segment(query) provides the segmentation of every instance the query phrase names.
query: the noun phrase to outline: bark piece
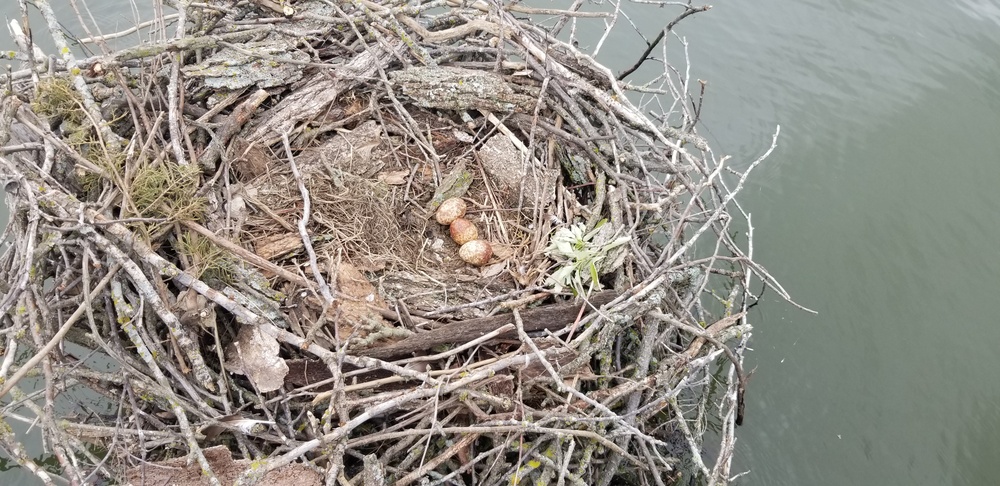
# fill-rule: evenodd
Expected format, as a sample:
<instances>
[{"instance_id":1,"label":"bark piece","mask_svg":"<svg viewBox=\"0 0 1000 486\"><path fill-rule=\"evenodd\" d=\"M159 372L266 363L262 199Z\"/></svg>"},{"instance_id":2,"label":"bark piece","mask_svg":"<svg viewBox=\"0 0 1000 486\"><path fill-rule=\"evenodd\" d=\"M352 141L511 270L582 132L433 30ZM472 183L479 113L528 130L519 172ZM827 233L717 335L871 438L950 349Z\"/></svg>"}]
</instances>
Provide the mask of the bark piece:
<instances>
[{"instance_id":1,"label":"bark piece","mask_svg":"<svg viewBox=\"0 0 1000 486\"><path fill-rule=\"evenodd\" d=\"M428 332L417 334L388 346L355 352L360 355L381 359L404 356L419 350L426 350L443 344L464 343L488 333L508 323L513 323L513 316L508 314L467 320L445 324ZM544 306L520 312L526 333L546 329L555 331L575 322L582 303L569 303ZM590 297L591 304L598 307L616 298L616 293L608 291L596 294ZM589 306L584 311L584 316L592 312ZM513 337L514 332L500 337Z\"/></svg>"},{"instance_id":2,"label":"bark piece","mask_svg":"<svg viewBox=\"0 0 1000 486\"><path fill-rule=\"evenodd\" d=\"M288 373L289 369L284 360L279 355L279 345L276 339L260 330L257 326L243 325L240 330L236 340L227 349L227 362L226 367L228 371L246 375L251 378L260 391L264 393L276 390L283 386L285 377Z\"/></svg>"},{"instance_id":3,"label":"bark piece","mask_svg":"<svg viewBox=\"0 0 1000 486\"><path fill-rule=\"evenodd\" d=\"M306 53L290 49L286 42L267 42L241 44L243 52L227 49L221 50L197 64L185 66L182 70L188 78L203 78L206 85L213 88L235 90L255 85L261 88L286 85L296 81L302 76L300 65L283 61L306 61L310 58Z\"/></svg>"},{"instance_id":4,"label":"bark piece","mask_svg":"<svg viewBox=\"0 0 1000 486\"><path fill-rule=\"evenodd\" d=\"M528 112L534 108L535 98L515 91L509 83L496 73L452 67L416 67L391 73L390 78L403 93L413 99L418 106L463 111L470 109L506 113L517 111Z\"/></svg>"},{"instance_id":5,"label":"bark piece","mask_svg":"<svg viewBox=\"0 0 1000 486\"><path fill-rule=\"evenodd\" d=\"M395 55L405 46L402 41L387 43L392 52L381 44L374 45L332 72L320 71L314 74L302 84L302 87L285 98L263 116L247 138L251 141L270 140L280 138L280 134L293 131L299 122L313 118L324 112L339 95L377 76L379 66L386 67L396 59Z\"/></svg>"}]
</instances>

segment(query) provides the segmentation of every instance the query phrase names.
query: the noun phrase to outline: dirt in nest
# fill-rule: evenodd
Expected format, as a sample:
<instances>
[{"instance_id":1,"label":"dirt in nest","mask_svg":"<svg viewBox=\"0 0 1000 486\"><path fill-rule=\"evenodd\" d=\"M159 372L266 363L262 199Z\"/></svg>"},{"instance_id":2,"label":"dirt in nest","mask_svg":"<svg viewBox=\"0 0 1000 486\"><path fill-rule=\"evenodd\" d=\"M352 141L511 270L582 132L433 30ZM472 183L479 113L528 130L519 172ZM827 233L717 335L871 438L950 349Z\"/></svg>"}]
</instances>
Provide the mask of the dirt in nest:
<instances>
[{"instance_id":1,"label":"dirt in nest","mask_svg":"<svg viewBox=\"0 0 1000 486\"><path fill-rule=\"evenodd\" d=\"M398 168L382 168L374 162L386 158L383 150L377 150L380 134L374 122L368 122L352 132L336 136L326 143L298 154L296 160L302 183L308 191L310 199L310 230L318 255L334 256L341 248L356 267L372 271L403 263L417 251L419 244L415 239L412 226L397 216L407 206L396 188L401 182ZM269 259L294 258L303 247L296 228L304 208L302 194L288 162L270 164L265 172L248 181L244 190L258 211L249 218L245 230L249 232L259 254Z\"/></svg>"},{"instance_id":2,"label":"dirt in nest","mask_svg":"<svg viewBox=\"0 0 1000 486\"><path fill-rule=\"evenodd\" d=\"M202 468L196 461L189 464L186 457L179 457L137 467L127 471L128 484L138 486L195 486L210 485L210 480L202 475ZM259 483L275 486L319 486L324 484L322 475L314 470L302 464L291 464L266 473ZM234 484L242 472L250 466L250 460L234 461L230 450L224 446L216 446L202 450L206 459L222 484Z\"/></svg>"},{"instance_id":3,"label":"dirt in nest","mask_svg":"<svg viewBox=\"0 0 1000 486\"><path fill-rule=\"evenodd\" d=\"M537 228L545 207L553 202L556 175L537 168L537 161L523 160L522 153L505 133L475 133L444 120L427 117L423 123L434 123L424 135L435 153L430 155L398 130L371 119L342 132L293 156L310 201L309 229L316 255L325 272L329 262L341 262L365 275L378 289L377 298L402 299L416 313L473 301L512 290L516 284L531 285L530 260L540 257ZM287 265L301 265L308 260L296 227L304 209L303 197L287 157L276 154L269 160L253 147L244 147L236 165L251 212L243 227L244 240L252 242L255 252L264 258ZM490 242L494 256L484 267L474 267L461 260L447 226L439 225L432 216L437 205L447 196L461 196L470 207L465 217L477 227L480 238Z\"/></svg>"}]
</instances>

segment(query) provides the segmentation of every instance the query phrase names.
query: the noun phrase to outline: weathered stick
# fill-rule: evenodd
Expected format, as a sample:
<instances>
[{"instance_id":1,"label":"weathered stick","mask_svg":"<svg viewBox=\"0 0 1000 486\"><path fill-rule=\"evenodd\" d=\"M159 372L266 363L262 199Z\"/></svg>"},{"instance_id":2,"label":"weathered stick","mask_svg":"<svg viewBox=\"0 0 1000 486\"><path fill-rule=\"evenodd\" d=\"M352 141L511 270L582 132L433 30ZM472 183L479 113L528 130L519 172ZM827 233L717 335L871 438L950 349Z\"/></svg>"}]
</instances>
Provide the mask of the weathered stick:
<instances>
[{"instance_id":1,"label":"weathered stick","mask_svg":"<svg viewBox=\"0 0 1000 486\"><path fill-rule=\"evenodd\" d=\"M381 359L404 356L416 351L425 350L444 344L463 343L477 338L514 321L512 313L495 316L466 320L447 324L426 333L420 333L388 346L353 352L354 354ZM554 331L574 323L582 305L586 307L584 315L589 314L586 310L591 308L587 304L572 303L550 305L523 311L521 315L526 333L548 329ZM591 296L589 300L591 305L598 307L611 301L618 295L614 292L607 291ZM499 337L515 337L516 333L510 332Z\"/></svg>"},{"instance_id":2,"label":"weathered stick","mask_svg":"<svg viewBox=\"0 0 1000 486\"><path fill-rule=\"evenodd\" d=\"M0 399L4 396L53 349L62 342L62 339L80 317L83 316L88 304L86 302L96 300L106 286L117 273L120 268L116 264L104 277L85 299L76 310L65 322L45 346L40 349L23 365L16 371L14 375L4 382L3 388L0 391Z\"/></svg>"}]
</instances>

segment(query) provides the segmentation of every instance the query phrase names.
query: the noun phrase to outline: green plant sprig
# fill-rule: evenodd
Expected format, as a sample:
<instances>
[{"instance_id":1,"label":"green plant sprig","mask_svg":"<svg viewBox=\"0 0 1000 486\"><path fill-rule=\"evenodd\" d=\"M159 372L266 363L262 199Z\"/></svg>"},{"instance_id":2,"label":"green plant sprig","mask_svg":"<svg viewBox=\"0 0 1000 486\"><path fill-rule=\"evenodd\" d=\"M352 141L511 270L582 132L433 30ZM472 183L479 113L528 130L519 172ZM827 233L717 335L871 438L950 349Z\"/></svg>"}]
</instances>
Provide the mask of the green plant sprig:
<instances>
[{"instance_id":1,"label":"green plant sprig","mask_svg":"<svg viewBox=\"0 0 1000 486\"><path fill-rule=\"evenodd\" d=\"M550 244L545 250L547 255L558 263L559 267L547 280L557 293L566 287L571 288L576 295L592 292L601 288L598 271L598 263L607 258L610 251L629 242L631 238L627 235L618 237L607 243L595 242L594 238L607 220L602 220L588 233L584 223L578 223L556 229L550 240Z\"/></svg>"}]
</instances>

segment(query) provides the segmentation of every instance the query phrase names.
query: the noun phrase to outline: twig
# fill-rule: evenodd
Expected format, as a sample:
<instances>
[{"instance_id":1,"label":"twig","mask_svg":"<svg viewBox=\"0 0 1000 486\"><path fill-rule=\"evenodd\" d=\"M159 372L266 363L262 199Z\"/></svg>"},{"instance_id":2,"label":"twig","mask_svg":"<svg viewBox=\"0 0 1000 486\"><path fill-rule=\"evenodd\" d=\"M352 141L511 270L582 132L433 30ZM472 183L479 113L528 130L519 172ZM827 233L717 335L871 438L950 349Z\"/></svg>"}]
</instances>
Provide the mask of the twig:
<instances>
[{"instance_id":1,"label":"twig","mask_svg":"<svg viewBox=\"0 0 1000 486\"><path fill-rule=\"evenodd\" d=\"M232 138L246 123L263 102L270 96L266 90L258 90L238 105L229 116L221 128L215 135L207 148L198 161L204 170L215 171L217 162L225 151L227 145Z\"/></svg>"},{"instance_id":2,"label":"twig","mask_svg":"<svg viewBox=\"0 0 1000 486\"><path fill-rule=\"evenodd\" d=\"M446 324L424 333L419 333L392 344L377 348L361 350L356 353L372 357L387 358L402 356L417 351L428 349L438 345L471 340L511 322L512 318L518 318L508 314L503 314L488 317L465 320ZM602 292L590 297L590 304L584 303L555 304L534 308L524 312L528 331L547 329L555 331L579 321L578 314L588 310L593 311L597 307L615 298L615 292ZM582 304L583 311L578 310Z\"/></svg>"},{"instance_id":3,"label":"twig","mask_svg":"<svg viewBox=\"0 0 1000 486\"><path fill-rule=\"evenodd\" d=\"M674 413L675 421L680 428L686 440L691 451L691 456L696 466L705 477L709 477L711 473L704 463L701 457L699 443L688 426L682 410L681 410L676 398L671 397L668 402Z\"/></svg>"},{"instance_id":4,"label":"twig","mask_svg":"<svg viewBox=\"0 0 1000 486\"><path fill-rule=\"evenodd\" d=\"M605 419L620 426L624 429L642 439L658 445L662 444L662 442L640 431L633 426L623 421L622 417L602 404L594 400L575 389L566 386L562 379L545 357L544 353L540 351L531 339L525 332L518 311L514 309L515 322L518 326L518 333L522 343L529 347L553 380L559 393L568 393L583 401L600 412L605 415Z\"/></svg>"},{"instance_id":5,"label":"twig","mask_svg":"<svg viewBox=\"0 0 1000 486\"><path fill-rule=\"evenodd\" d=\"M742 369L742 360L730 348L708 332L682 322L671 316L657 312L649 313L651 318L661 319L677 327L702 339L709 341L722 349L730 360L732 365L735 366L739 383L737 398L738 407L736 419L738 424L742 423L744 411L744 399L747 378ZM728 316L711 326L715 332L736 323L745 316L744 312L732 316Z\"/></svg>"},{"instance_id":6,"label":"twig","mask_svg":"<svg viewBox=\"0 0 1000 486\"><path fill-rule=\"evenodd\" d=\"M476 347L514 329L513 324L507 324L479 338L445 352L429 356L420 356L394 362L398 365L422 362L438 362L465 351ZM400 382L406 379L402 377L391 377L383 379L345 386L343 390L346 393ZM324 402L334 395L334 391L318 393L311 403L316 404ZM428 375L434 377L452 373L453 370L428 371ZM495 361L494 359L475 363L466 367L470 370Z\"/></svg>"},{"instance_id":7,"label":"twig","mask_svg":"<svg viewBox=\"0 0 1000 486\"><path fill-rule=\"evenodd\" d=\"M418 468L407 475L399 479L394 486L406 486L414 482L429 471L434 469L456 454L460 451L470 446L479 436L479 434L473 433L464 436L458 441L440 453L430 461L423 464Z\"/></svg>"},{"instance_id":8,"label":"twig","mask_svg":"<svg viewBox=\"0 0 1000 486\"><path fill-rule=\"evenodd\" d=\"M124 37L149 27L167 22L178 20L181 14L167 14L158 19L142 22L132 27L113 33L103 34L96 36L77 39L77 43L84 44L97 43Z\"/></svg>"},{"instance_id":9,"label":"twig","mask_svg":"<svg viewBox=\"0 0 1000 486\"><path fill-rule=\"evenodd\" d=\"M70 73L75 88L82 98L84 108L91 119L98 121L95 127L109 144L120 144L123 140L109 128L110 126L101 114L99 106L94 99L90 89L80 69L77 61L64 37L62 29L48 0L35 0L35 5L41 13L47 24L49 32L61 57L65 61L67 69Z\"/></svg>"},{"instance_id":10,"label":"twig","mask_svg":"<svg viewBox=\"0 0 1000 486\"><path fill-rule=\"evenodd\" d=\"M29 372L57 346L61 344L62 340L79 318L84 315L88 304L84 302L67 319L45 346L41 348L5 382L0 390L0 397L4 396ZM88 302L97 298L120 269L120 265L115 265L99 282L85 298Z\"/></svg>"},{"instance_id":11,"label":"twig","mask_svg":"<svg viewBox=\"0 0 1000 486\"><path fill-rule=\"evenodd\" d=\"M706 11L711 9L711 5L707 5L699 7L692 7L688 4L685 11L666 25L652 42L647 42L647 47L639 57L638 61L634 65L620 73L617 79L622 80L626 77L634 72L647 60L649 55L664 37L667 33L671 32L674 26L685 18L696 13Z\"/></svg>"},{"instance_id":12,"label":"twig","mask_svg":"<svg viewBox=\"0 0 1000 486\"><path fill-rule=\"evenodd\" d=\"M311 238L306 227L310 217L311 201L308 190L305 186L294 159L287 133L282 133L281 137L292 172L303 200L302 214L299 220L298 225L299 235L307 252L309 259L310 267L326 306L332 305L334 299L328 284L320 271L315 252L312 247Z\"/></svg>"}]
</instances>

